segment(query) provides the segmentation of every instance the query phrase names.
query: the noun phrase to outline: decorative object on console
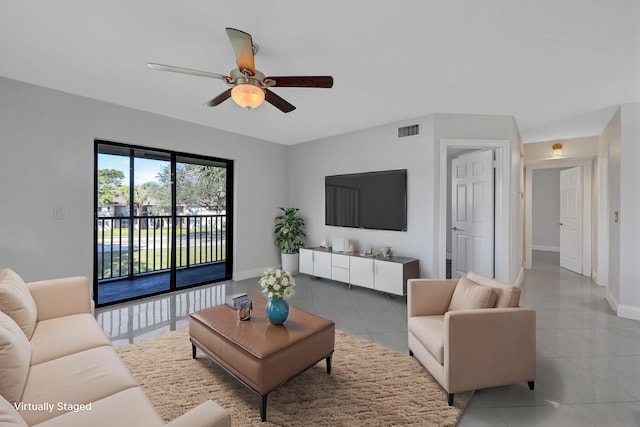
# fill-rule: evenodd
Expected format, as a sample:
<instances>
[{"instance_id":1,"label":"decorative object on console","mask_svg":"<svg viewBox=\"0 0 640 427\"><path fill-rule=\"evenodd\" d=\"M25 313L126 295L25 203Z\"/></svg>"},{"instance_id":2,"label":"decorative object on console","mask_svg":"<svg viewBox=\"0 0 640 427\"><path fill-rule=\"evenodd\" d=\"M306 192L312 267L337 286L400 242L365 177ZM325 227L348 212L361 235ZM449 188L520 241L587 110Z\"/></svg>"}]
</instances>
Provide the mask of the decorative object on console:
<instances>
[{"instance_id":1,"label":"decorative object on console","mask_svg":"<svg viewBox=\"0 0 640 427\"><path fill-rule=\"evenodd\" d=\"M392 247L384 247L380 249L380 251L384 258L388 258L386 259L393 257Z\"/></svg>"},{"instance_id":2,"label":"decorative object on console","mask_svg":"<svg viewBox=\"0 0 640 427\"><path fill-rule=\"evenodd\" d=\"M303 228L305 224L303 219L298 216L299 209L295 208L287 208L279 207L283 214L276 216L274 231L276 245L281 251L281 259L282 269L293 274L298 273L299 257L299 249L305 246L301 238L305 235Z\"/></svg>"},{"instance_id":3,"label":"decorative object on console","mask_svg":"<svg viewBox=\"0 0 640 427\"><path fill-rule=\"evenodd\" d=\"M332 250L335 252L342 252L340 253L348 252L350 246L349 239L343 238L335 238L333 243L332 246Z\"/></svg>"},{"instance_id":4,"label":"decorative object on console","mask_svg":"<svg viewBox=\"0 0 640 427\"><path fill-rule=\"evenodd\" d=\"M272 324L279 325L283 323L287 319L289 310L289 304L284 300L294 294L295 281L289 272L278 269L269 269L263 273L259 281L262 291L268 299L266 307L266 317Z\"/></svg>"},{"instance_id":5,"label":"decorative object on console","mask_svg":"<svg viewBox=\"0 0 640 427\"><path fill-rule=\"evenodd\" d=\"M369 246L360 251L360 255L363 256L372 256L373 254L373 249Z\"/></svg>"}]
</instances>

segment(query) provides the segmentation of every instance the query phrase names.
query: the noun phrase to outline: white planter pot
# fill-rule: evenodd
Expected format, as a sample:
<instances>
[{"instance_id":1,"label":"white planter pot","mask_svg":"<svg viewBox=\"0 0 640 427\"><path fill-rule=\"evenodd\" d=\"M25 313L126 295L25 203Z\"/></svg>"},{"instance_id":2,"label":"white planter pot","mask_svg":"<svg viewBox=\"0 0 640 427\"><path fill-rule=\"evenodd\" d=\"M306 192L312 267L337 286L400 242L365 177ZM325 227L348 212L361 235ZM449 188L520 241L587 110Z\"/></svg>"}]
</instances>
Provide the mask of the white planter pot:
<instances>
[{"instance_id":1,"label":"white planter pot","mask_svg":"<svg viewBox=\"0 0 640 427\"><path fill-rule=\"evenodd\" d=\"M286 253L281 253L281 258L282 270L290 272L292 274L298 273L299 269L299 253L290 254Z\"/></svg>"}]
</instances>

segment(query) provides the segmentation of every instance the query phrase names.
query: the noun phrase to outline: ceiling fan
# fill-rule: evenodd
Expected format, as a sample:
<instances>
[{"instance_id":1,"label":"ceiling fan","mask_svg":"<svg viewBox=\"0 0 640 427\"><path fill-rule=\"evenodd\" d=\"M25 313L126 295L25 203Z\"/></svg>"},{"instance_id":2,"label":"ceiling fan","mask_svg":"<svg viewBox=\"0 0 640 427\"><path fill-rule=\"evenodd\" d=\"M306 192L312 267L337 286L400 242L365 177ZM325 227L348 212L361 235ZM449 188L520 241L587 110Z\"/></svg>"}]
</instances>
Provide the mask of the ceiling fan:
<instances>
[{"instance_id":1,"label":"ceiling fan","mask_svg":"<svg viewBox=\"0 0 640 427\"><path fill-rule=\"evenodd\" d=\"M225 28L236 58L237 68L230 71L230 76L203 71L154 63L147 63L151 69L187 74L224 80L230 88L209 101L205 105L214 107L231 98L240 106L249 110L258 107L265 100L286 114L297 108L270 90L273 87L293 87L332 88L334 79L330 76L291 76L267 77L261 72L255 68L254 56L257 52L257 46L253 43L251 35L242 31L231 28Z\"/></svg>"}]
</instances>

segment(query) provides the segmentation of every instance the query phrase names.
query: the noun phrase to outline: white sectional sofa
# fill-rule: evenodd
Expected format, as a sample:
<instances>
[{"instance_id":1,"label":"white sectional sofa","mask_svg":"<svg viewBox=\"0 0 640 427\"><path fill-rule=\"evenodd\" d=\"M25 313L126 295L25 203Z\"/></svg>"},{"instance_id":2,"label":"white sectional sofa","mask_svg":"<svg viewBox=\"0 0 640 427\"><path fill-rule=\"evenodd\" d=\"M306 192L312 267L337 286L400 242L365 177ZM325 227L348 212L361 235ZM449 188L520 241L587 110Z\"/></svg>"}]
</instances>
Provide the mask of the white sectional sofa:
<instances>
[{"instance_id":1,"label":"white sectional sofa","mask_svg":"<svg viewBox=\"0 0 640 427\"><path fill-rule=\"evenodd\" d=\"M93 316L93 303L90 298L88 278L79 277L41 281L27 284L13 271L6 269L0 272L0 426L72 427L77 426L165 426L164 422L119 357ZM167 425L173 427L225 427L231 425L230 415L222 408L209 399Z\"/></svg>"}]
</instances>

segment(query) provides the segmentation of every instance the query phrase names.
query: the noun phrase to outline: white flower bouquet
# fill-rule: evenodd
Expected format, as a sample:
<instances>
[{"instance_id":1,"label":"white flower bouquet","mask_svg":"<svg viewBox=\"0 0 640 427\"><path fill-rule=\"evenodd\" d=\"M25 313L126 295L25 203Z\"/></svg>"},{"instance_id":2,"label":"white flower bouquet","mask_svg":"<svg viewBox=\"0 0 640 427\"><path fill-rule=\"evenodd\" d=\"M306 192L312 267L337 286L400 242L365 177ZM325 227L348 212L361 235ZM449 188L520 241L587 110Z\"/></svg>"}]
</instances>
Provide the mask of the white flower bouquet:
<instances>
[{"instance_id":1,"label":"white flower bouquet","mask_svg":"<svg viewBox=\"0 0 640 427\"><path fill-rule=\"evenodd\" d=\"M289 272L278 269L274 269L270 268L262 274L259 281L262 291L267 297L267 298L274 299L288 298L294 294L295 280Z\"/></svg>"}]
</instances>

